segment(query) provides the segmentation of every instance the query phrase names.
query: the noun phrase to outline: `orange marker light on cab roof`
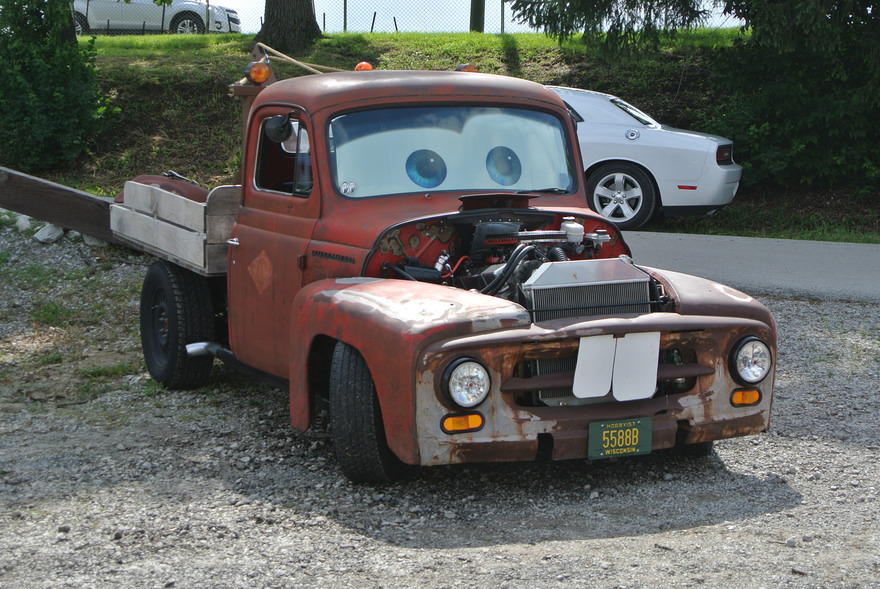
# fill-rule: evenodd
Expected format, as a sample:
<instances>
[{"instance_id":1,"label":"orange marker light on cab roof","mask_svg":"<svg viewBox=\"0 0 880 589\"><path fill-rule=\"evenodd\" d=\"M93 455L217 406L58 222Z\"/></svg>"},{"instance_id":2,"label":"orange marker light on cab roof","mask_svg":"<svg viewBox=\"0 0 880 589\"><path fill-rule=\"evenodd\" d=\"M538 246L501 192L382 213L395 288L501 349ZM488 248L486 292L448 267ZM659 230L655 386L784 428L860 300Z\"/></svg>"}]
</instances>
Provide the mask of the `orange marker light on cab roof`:
<instances>
[{"instance_id":1,"label":"orange marker light on cab roof","mask_svg":"<svg viewBox=\"0 0 880 589\"><path fill-rule=\"evenodd\" d=\"M246 78L252 83L259 85L265 83L271 76L271 69L267 60L253 62L249 64L245 71Z\"/></svg>"},{"instance_id":2,"label":"orange marker light on cab roof","mask_svg":"<svg viewBox=\"0 0 880 589\"><path fill-rule=\"evenodd\" d=\"M466 64L461 64L456 66L454 70L455 71L473 72L477 72L475 66L469 63L464 63Z\"/></svg>"},{"instance_id":3,"label":"orange marker light on cab roof","mask_svg":"<svg viewBox=\"0 0 880 589\"><path fill-rule=\"evenodd\" d=\"M355 67L355 71L364 71L373 70L373 66L368 62L364 61L360 61Z\"/></svg>"}]
</instances>

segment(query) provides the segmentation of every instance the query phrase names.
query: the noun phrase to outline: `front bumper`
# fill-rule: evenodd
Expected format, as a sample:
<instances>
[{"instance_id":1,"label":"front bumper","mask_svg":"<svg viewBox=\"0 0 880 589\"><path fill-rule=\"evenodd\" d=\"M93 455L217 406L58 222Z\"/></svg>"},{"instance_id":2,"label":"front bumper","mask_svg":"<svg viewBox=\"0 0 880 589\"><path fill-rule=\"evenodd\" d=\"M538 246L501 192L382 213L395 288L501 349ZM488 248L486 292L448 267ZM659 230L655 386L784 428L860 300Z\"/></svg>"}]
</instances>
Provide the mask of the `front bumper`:
<instances>
[{"instance_id":1,"label":"front bumper","mask_svg":"<svg viewBox=\"0 0 880 589\"><path fill-rule=\"evenodd\" d=\"M731 377L727 366L731 348L742 338L752 334L771 344L776 340L770 327L757 320L722 317L687 317L672 313L655 313L635 317L598 319L567 325L546 323L525 328L452 339L430 346L424 356L417 375L416 396L417 433L421 465L493 461L527 461L546 456L555 460L587 458L589 423L612 420L651 417L651 450L759 433L769 429L774 373L770 373L758 386L762 400L750 407L733 407L729 395L743 386ZM576 357L580 337L607 334L620 334L661 331L661 351L674 348L684 350L690 361L683 365L659 364L657 391L651 399L620 402L609 396L587 405L565 406L538 406L533 400L536 389L571 387L571 374L560 373L539 377L522 377L522 366L533 359ZM445 415L461 411L445 398L438 381L446 364L462 355L476 358L488 369L493 382L487 400L476 408L486 421L479 431L447 435L439 425ZM669 383L680 383L684 375L689 390L674 389Z\"/></svg>"}]
</instances>

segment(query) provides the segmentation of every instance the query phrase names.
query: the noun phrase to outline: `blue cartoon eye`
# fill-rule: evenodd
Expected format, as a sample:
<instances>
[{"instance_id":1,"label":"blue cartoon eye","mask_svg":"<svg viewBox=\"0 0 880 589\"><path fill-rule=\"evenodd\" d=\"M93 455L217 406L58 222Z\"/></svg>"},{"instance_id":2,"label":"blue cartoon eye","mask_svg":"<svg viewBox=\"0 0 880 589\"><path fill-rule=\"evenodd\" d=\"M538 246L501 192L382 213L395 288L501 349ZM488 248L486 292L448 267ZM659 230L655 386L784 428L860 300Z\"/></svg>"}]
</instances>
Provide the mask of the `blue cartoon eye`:
<instances>
[{"instance_id":1,"label":"blue cartoon eye","mask_svg":"<svg viewBox=\"0 0 880 589\"><path fill-rule=\"evenodd\" d=\"M408 176L413 182L422 187L427 188L432 188L438 186L445 180L447 173L447 168L445 162L441 156L432 150L417 150L408 156L405 164L405 168Z\"/></svg>"},{"instance_id":2,"label":"blue cartoon eye","mask_svg":"<svg viewBox=\"0 0 880 589\"><path fill-rule=\"evenodd\" d=\"M498 146L489 151L486 158L486 168L492 180L501 185L508 186L515 184L521 178L522 168L520 160L514 151L507 147L503 146Z\"/></svg>"}]
</instances>

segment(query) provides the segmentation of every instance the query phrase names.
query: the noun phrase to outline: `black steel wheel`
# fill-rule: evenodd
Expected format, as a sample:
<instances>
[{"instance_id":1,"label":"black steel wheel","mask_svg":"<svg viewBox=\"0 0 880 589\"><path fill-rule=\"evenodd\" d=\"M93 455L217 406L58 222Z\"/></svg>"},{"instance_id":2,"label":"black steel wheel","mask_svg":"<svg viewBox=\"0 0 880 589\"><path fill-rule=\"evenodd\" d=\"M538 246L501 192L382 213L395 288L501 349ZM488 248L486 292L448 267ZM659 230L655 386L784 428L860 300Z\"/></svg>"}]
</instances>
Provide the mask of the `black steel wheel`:
<instances>
[{"instance_id":1,"label":"black steel wheel","mask_svg":"<svg viewBox=\"0 0 880 589\"><path fill-rule=\"evenodd\" d=\"M331 433L337 458L343 473L353 482L384 483L398 478L405 472L405 466L388 448L379 404L374 384L365 361L355 348L341 342L336 345L332 358L329 388L330 420Z\"/></svg>"},{"instance_id":2,"label":"black steel wheel","mask_svg":"<svg viewBox=\"0 0 880 589\"><path fill-rule=\"evenodd\" d=\"M587 179L587 191L590 208L614 222L622 229L637 229L646 223L651 217L657 204L656 190L650 177L641 167L625 162L612 162L603 165L592 172Z\"/></svg>"},{"instance_id":3,"label":"black steel wheel","mask_svg":"<svg viewBox=\"0 0 880 589\"><path fill-rule=\"evenodd\" d=\"M174 17L170 25L170 32L177 34L201 34L205 32L205 28L204 21L197 14L189 12L184 12Z\"/></svg>"},{"instance_id":4,"label":"black steel wheel","mask_svg":"<svg viewBox=\"0 0 880 589\"><path fill-rule=\"evenodd\" d=\"M149 268L143 284L140 305L140 332L145 361L151 376L167 388L180 389L196 388L207 383L213 361L211 356L189 357L186 352L186 344L204 341L213 341L215 334L215 324L210 289L207 280L173 264L160 260L153 263Z\"/></svg>"}]
</instances>

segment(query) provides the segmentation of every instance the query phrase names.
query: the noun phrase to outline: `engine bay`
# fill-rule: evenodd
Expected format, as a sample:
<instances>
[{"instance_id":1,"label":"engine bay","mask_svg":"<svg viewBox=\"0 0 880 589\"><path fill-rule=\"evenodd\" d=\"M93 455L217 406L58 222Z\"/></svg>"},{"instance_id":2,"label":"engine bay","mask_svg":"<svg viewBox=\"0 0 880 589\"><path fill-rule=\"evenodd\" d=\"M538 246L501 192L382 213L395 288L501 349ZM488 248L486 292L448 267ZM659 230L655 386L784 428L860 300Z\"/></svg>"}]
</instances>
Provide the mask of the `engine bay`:
<instances>
[{"instance_id":1,"label":"engine bay","mask_svg":"<svg viewBox=\"0 0 880 589\"><path fill-rule=\"evenodd\" d=\"M366 262L364 275L436 283L500 297L527 305L521 286L545 263L614 258L631 253L615 227L602 219L529 209L500 208L465 211L451 215L413 221L390 228L381 235Z\"/></svg>"}]
</instances>

